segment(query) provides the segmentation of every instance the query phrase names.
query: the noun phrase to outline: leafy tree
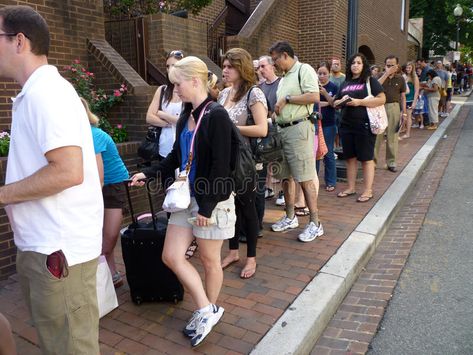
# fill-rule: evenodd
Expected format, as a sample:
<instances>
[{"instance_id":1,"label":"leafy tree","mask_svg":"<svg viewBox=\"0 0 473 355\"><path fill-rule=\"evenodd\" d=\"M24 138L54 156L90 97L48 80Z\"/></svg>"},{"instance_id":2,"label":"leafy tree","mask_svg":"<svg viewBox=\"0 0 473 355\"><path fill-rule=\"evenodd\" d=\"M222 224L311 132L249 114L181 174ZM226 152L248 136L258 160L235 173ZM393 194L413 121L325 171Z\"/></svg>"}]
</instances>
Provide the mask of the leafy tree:
<instances>
[{"instance_id":1,"label":"leafy tree","mask_svg":"<svg viewBox=\"0 0 473 355\"><path fill-rule=\"evenodd\" d=\"M456 26L457 20L452 12L458 3L463 7L463 14L460 20L460 42L462 46L473 47L473 0L410 0L410 18L423 17L424 19L423 56L428 57L428 50L433 50L437 54L443 55L454 49L449 44L456 41Z\"/></svg>"}]
</instances>

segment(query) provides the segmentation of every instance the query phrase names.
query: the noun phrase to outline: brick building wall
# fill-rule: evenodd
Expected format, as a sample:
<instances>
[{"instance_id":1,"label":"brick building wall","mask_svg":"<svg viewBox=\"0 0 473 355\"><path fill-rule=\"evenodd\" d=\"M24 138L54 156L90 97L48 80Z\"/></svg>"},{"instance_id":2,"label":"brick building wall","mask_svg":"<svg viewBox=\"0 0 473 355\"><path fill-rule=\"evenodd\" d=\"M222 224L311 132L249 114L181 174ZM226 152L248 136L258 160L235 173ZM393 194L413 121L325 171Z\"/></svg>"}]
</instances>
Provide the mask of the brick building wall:
<instances>
[{"instance_id":1,"label":"brick building wall","mask_svg":"<svg viewBox=\"0 0 473 355\"><path fill-rule=\"evenodd\" d=\"M365 45L370 48L374 55L374 62L377 64L383 64L386 56L393 54L399 57L400 63L405 63L407 59L407 40L409 5L409 1L406 0L406 15L404 19L404 31L401 31L401 1L381 0L360 0L359 19L358 47Z\"/></svg>"},{"instance_id":2,"label":"brick building wall","mask_svg":"<svg viewBox=\"0 0 473 355\"><path fill-rule=\"evenodd\" d=\"M211 24L219 14L225 6L225 0L213 0L210 5L209 5L203 9L202 10L198 15L194 15L190 14L188 18Z\"/></svg>"},{"instance_id":3,"label":"brick building wall","mask_svg":"<svg viewBox=\"0 0 473 355\"><path fill-rule=\"evenodd\" d=\"M238 47L242 47L249 51L255 59L262 55L268 54L269 47L277 40L285 40L292 44L297 53L299 31L297 27L299 15L299 0L295 0L288 2L281 0L275 0L273 5L264 8L260 8L259 14L253 14L252 21L242 31L244 35L233 36L227 37L227 48Z\"/></svg>"},{"instance_id":4,"label":"brick building wall","mask_svg":"<svg viewBox=\"0 0 473 355\"><path fill-rule=\"evenodd\" d=\"M158 67L161 71L165 72L165 66L166 54L172 50L179 49L184 51L186 55L207 55L207 23L193 19L185 19L161 13L153 15L146 16L145 20L148 31L149 40L148 41L148 57L151 62Z\"/></svg>"},{"instance_id":5,"label":"brick building wall","mask_svg":"<svg viewBox=\"0 0 473 355\"><path fill-rule=\"evenodd\" d=\"M21 1L3 0L0 7L11 5L29 5L40 13L47 21L51 35L51 40L49 62L61 69L77 58L85 62L87 61L87 55L86 38L104 38L103 13L102 1L84 0L69 0L65 1L45 0L25 0ZM18 93L21 88L9 81L0 81L0 129L5 129L10 127L11 117L11 102L10 98Z\"/></svg>"},{"instance_id":6,"label":"brick building wall","mask_svg":"<svg viewBox=\"0 0 473 355\"><path fill-rule=\"evenodd\" d=\"M321 0L296 0L289 2L282 0L269 0L262 3L266 6L271 3L267 11L260 14L256 24L252 24L242 30L238 36L228 37L227 42L227 48L241 46L249 51L254 56L265 53L270 44L278 40L286 40L290 42L299 58L303 61L315 66L322 60L329 59L334 56L340 57L343 64L346 60L346 45L348 14L348 0L335 0L331 2L325 2ZM385 57L392 53L396 54L402 63L407 60L407 25L409 1L405 3L405 22L404 31L401 31L401 1L377 0L359 0L358 37L358 47L362 47L373 53L373 62L381 64Z\"/></svg>"}]
</instances>

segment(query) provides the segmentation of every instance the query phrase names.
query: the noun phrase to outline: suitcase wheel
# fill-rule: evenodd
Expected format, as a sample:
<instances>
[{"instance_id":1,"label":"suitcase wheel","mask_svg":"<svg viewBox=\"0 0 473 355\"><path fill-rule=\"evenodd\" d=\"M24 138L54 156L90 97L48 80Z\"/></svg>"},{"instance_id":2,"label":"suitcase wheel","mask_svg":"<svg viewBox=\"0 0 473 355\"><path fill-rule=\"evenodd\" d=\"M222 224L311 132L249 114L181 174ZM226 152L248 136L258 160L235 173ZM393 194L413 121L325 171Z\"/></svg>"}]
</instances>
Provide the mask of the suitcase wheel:
<instances>
[{"instance_id":1,"label":"suitcase wheel","mask_svg":"<svg viewBox=\"0 0 473 355\"><path fill-rule=\"evenodd\" d=\"M134 298L133 301L135 304L140 305L142 302L142 298L138 296Z\"/></svg>"},{"instance_id":2,"label":"suitcase wheel","mask_svg":"<svg viewBox=\"0 0 473 355\"><path fill-rule=\"evenodd\" d=\"M177 297L176 298L175 296L173 301L175 305L177 305L179 301Z\"/></svg>"}]
</instances>

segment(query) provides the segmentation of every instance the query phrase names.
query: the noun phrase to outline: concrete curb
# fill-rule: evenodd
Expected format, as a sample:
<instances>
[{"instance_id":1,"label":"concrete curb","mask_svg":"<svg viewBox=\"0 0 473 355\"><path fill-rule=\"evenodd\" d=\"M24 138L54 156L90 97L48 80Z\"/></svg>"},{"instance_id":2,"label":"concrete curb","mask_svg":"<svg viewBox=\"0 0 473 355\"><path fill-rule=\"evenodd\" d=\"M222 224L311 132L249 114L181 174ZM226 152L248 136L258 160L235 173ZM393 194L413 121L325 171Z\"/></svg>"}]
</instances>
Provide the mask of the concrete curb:
<instances>
[{"instance_id":1,"label":"concrete curb","mask_svg":"<svg viewBox=\"0 0 473 355\"><path fill-rule=\"evenodd\" d=\"M250 354L255 355L280 354L308 354L311 350L329 322L360 273L362 269L368 262L408 194L415 184L438 144L459 112L463 104L458 104L454 109L411 160L365 217L336 252L288 308L256 346Z\"/></svg>"}]
</instances>

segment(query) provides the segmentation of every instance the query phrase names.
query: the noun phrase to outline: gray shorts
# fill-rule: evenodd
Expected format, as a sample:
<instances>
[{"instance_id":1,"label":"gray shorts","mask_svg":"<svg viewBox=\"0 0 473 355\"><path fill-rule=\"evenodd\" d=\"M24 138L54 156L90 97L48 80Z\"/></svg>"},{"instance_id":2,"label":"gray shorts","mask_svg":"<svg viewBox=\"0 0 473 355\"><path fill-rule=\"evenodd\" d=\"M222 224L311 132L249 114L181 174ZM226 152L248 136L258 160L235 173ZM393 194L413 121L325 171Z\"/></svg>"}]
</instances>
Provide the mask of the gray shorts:
<instances>
[{"instance_id":1,"label":"gray shorts","mask_svg":"<svg viewBox=\"0 0 473 355\"><path fill-rule=\"evenodd\" d=\"M236 219L234 197L232 193L227 200L218 203L212 212L211 217L214 223L206 227L196 226L187 222L189 218L197 216L199 208L195 197L192 197L190 206L186 209L182 211L172 213L168 223L182 227L192 229L194 236L201 239L218 240L223 240L232 238L235 234L235 225Z\"/></svg>"},{"instance_id":2,"label":"gray shorts","mask_svg":"<svg viewBox=\"0 0 473 355\"><path fill-rule=\"evenodd\" d=\"M283 144L284 159L277 167L273 166L272 169L274 177L281 180L293 177L296 181L301 182L310 181L314 179L315 175L315 154L314 150L315 126L308 120L285 128L281 128L281 133Z\"/></svg>"}]
</instances>

